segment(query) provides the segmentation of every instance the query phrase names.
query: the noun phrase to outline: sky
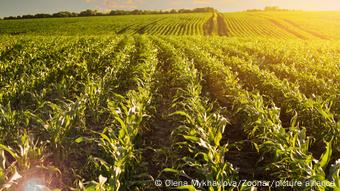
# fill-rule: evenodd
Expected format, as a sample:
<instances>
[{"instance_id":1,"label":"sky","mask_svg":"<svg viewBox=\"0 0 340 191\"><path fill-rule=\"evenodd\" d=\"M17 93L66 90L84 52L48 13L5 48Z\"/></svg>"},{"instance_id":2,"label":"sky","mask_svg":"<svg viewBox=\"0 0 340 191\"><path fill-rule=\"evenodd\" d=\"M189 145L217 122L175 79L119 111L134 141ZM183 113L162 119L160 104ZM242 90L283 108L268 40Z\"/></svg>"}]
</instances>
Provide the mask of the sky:
<instances>
[{"instance_id":1,"label":"sky","mask_svg":"<svg viewBox=\"0 0 340 191\"><path fill-rule=\"evenodd\" d=\"M173 9L203 7L208 6L216 8L220 11L225 12L229 12L240 11L248 9L263 8L266 6L278 6L282 8L304 10L340 10L340 0L0 0L0 17L22 15L26 14L47 13L53 13L61 11L68 11L79 12L86 9L96 9L104 12L105 11L113 9L125 9L129 10L133 9L156 10L166 10Z\"/></svg>"}]
</instances>

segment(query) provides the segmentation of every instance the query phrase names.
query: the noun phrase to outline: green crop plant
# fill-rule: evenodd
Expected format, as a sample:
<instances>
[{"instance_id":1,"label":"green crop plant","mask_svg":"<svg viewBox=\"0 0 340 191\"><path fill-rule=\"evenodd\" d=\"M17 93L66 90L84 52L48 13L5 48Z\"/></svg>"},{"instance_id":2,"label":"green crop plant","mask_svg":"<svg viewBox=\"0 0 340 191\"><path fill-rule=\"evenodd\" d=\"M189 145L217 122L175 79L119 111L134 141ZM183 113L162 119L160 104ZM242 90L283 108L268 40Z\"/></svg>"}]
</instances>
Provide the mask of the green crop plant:
<instances>
[{"instance_id":1,"label":"green crop plant","mask_svg":"<svg viewBox=\"0 0 340 191\"><path fill-rule=\"evenodd\" d=\"M35 185L46 190L57 188L64 190L217 190L317 190L324 191L339 190L339 148L340 74L339 69L340 53L338 21L326 20L340 15L335 12L317 12L285 11L272 13L254 11L238 13L206 13L112 16L14 20L0 20L0 190L16 190L28 180L31 189L34 184L27 178L40 179ZM306 183L324 183L289 187L263 187L250 184L262 179L269 181L300 181ZM200 186L198 181L234 182L241 181L240 185ZM165 180L173 180L170 185L165 185ZM188 185L172 184L187 181Z\"/></svg>"},{"instance_id":2,"label":"green crop plant","mask_svg":"<svg viewBox=\"0 0 340 191\"><path fill-rule=\"evenodd\" d=\"M330 165L328 163L331 158L331 148L332 142L327 143L326 151L322 156L319 162L314 163L316 160L310 152L308 147L310 138L305 135L306 129L298 130L296 127L296 116L291 123L292 126L288 132L282 127L280 119L280 109L275 107L269 108L266 107L262 98L257 96L250 96L236 85L224 91L231 95L219 101L225 104L231 103L234 106L230 107L235 109L235 114L241 122L241 125L246 133L257 149L263 154L268 152L275 155L276 164L280 166L279 169L274 170L272 175L277 176L275 172L285 174L279 177L281 179L289 178L305 181L304 177L310 181L326 181L325 167ZM170 39L174 44L183 49L194 61L199 69L203 68L210 73L205 73L207 80L224 80L222 79L216 79L216 74L224 71L220 68L227 68L222 63L212 57L208 54L204 54L204 52L197 47L187 46L184 44L179 45L175 39ZM225 81L232 82L228 78L234 79L228 75L228 71L225 71ZM312 188L323 189L330 186L320 187L314 186L303 188L307 190ZM264 147L271 145L271 143L276 144L276 148L268 147ZM216 92L212 93L216 96L223 96ZM261 151L259 144L264 146ZM220 88L229 88L229 86L223 86ZM208 82L209 87L214 85ZM285 173L286 168L289 175ZM234 93L238 96L233 97ZM301 171L295 170L300 168ZM308 165L303 167L300 165ZM293 170L296 174L294 176ZM283 162L282 166L279 165Z\"/></svg>"},{"instance_id":3,"label":"green crop plant","mask_svg":"<svg viewBox=\"0 0 340 191\"><path fill-rule=\"evenodd\" d=\"M14 148L0 144L0 157L1 165L0 170L2 185L0 188L0 190L17 190L26 189L27 185L32 181L38 180L38 182L43 187L49 186L53 183L54 179L60 176L61 171L52 164L48 162L47 157L51 154L46 152L46 144L38 141L33 141L33 138L25 131L20 137L17 143L16 148Z\"/></svg>"},{"instance_id":4,"label":"green crop plant","mask_svg":"<svg viewBox=\"0 0 340 191\"><path fill-rule=\"evenodd\" d=\"M174 141L173 145L174 149L181 151L179 154L188 153L188 155L182 156L181 162L178 161L173 167L164 169L164 172L172 172L180 176L184 176L194 181L200 179L222 183L227 181L231 182L236 177L236 171L231 164L225 160L225 156L228 151L228 145L220 143L224 132L227 120L216 112L212 112L213 108L211 104L201 98L201 88L199 83L197 70L193 66L188 60L181 59L180 54L172 47L168 45L160 39L154 39L164 51L173 60L169 60L168 65L173 71L171 74L187 80L182 85L184 89L178 87L172 101L171 108L174 112L169 114L170 119L174 121L179 121L179 126L174 129L172 133ZM196 186L199 189L206 189L191 183L189 186L179 186L178 189L190 189L194 190ZM222 185L215 186L208 186L207 190L222 190L227 189ZM191 176L186 173L188 169L194 170Z\"/></svg>"}]
</instances>

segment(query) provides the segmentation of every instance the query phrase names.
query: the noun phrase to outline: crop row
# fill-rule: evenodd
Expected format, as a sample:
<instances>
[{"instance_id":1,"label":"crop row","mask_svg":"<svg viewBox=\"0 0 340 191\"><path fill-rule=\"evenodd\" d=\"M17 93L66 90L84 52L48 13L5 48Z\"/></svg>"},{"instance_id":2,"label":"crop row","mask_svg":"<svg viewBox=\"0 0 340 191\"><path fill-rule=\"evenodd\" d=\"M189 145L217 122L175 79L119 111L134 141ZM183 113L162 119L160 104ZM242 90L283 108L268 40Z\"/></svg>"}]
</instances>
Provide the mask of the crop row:
<instances>
[{"instance_id":1,"label":"crop row","mask_svg":"<svg viewBox=\"0 0 340 191\"><path fill-rule=\"evenodd\" d=\"M309 90L313 85L317 85L327 80L299 74L299 68L292 66L292 73L285 72L285 61L275 51L267 53L275 60L274 64L259 58L266 54L259 51L252 55L252 45L248 40L228 39L223 38L150 36L139 35L127 36L116 36L63 38L43 37L21 37L16 40L6 39L0 48L0 86L0 158L3 162L0 168L0 188L18 189L32 178L44 185L53 188L89 190L107 190L156 189L153 182L156 178L180 180L235 181L247 178L259 178L265 176L272 180L323 181L334 185L305 185L295 190L318 190L338 188L339 174L339 126L337 109L332 108L327 98L338 92L338 86L330 83L316 90ZM230 190L236 188L231 186L215 186L182 185L173 189L206 190ZM247 183L237 189L248 190ZM334 67L329 61L330 68Z\"/></svg>"},{"instance_id":2,"label":"crop row","mask_svg":"<svg viewBox=\"0 0 340 191\"><path fill-rule=\"evenodd\" d=\"M299 91L298 87L285 80L281 81L272 73L265 70L261 70L258 65L252 63L257 62L247 58L243 60L242 58L231 56L226 57L225 55L229 50L229 46L222 44L216 48L211 48L210 50L212 54L223 60L225 64L238 74L238 77L247 89L259 91L262 95L267 96L277 105L281 108L283 113L282 120L287 124L296 111L299 114L297 119L300 124L308 129L308 133L312 134L317 140L322 140L324 138L329 141L333 137L335 140L335 149L339 150L337 141L339 138L337 135L340 129L335 117L330 108L328 103L323 100L315 100L308 98L302 93Z\"/></svg>"},{"instance_id":3,"label":"crop row","mask_svg":"<svg viewBox=\"0 0 340 191\"><path fill-rule=\"evenodd\" d=\"M280 178L285 177L289 179L302 180L307 180L301 177L315 177L316 173L322 175L325 168L321 161L325 160L329 161L331 156L328 154L331 143L328 144L327 149L323 155L320 162L313 165L311 161L312 155L308 148L310 138L306 137L306 130L296 125L296 116L292 121L291 126L288 131L281 125L279 109L274 106L268 107L260 96L249 93L240 88L236 78L230 70L221 62L203 51L202 48L207 49L208 45L204 47L195 45L191 42L185 43L182 38L180 43L176 40L171 40L175 46L183 49L188 57L193 60L198 69L203 73L203 77L206 81L208 91L222 104L233 110L233 117L237 118L237 124L241 127L248 137L253 143L257 149L264 153L273 153L275 157L269 159L269 167L276 170L271 174ZM299 169L306 169L300 172L297 167L303 164L308 166ZM295 143L297 137L300 137L299 143ZM327 155L328 159L323 159ZM299 156L298 159L294 156ZM282 168L284 165L286 169Z\"/></svg>"}]
</instances>

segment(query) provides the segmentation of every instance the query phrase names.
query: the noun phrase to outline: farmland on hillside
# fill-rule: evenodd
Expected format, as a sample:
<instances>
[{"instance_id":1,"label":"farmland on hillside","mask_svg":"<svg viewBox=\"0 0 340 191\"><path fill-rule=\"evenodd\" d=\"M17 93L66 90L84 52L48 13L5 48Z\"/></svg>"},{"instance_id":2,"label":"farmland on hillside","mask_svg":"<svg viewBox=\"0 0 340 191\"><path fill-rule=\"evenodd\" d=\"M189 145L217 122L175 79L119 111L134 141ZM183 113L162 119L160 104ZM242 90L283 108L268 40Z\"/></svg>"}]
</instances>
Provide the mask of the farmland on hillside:
<instances>
[{"instance_id":1,"label":"farmland on hillside","mask_svg":"<svg viewBox=\"0 0 340 191\"><path fill-rule=\"evenodd\" d=\"M113 16L12 20L0 20L0 190L32 190L34 185L43 186L45 190L183 190L236 190L303 190L338 191L340 187L340 43L340 21L332 18L340 17L339 12L258 12L186 14ZM301 185L284 186L285 181L301 182ZM223 183L211 185L200 181Z\"/></svg>"}]
</instances>

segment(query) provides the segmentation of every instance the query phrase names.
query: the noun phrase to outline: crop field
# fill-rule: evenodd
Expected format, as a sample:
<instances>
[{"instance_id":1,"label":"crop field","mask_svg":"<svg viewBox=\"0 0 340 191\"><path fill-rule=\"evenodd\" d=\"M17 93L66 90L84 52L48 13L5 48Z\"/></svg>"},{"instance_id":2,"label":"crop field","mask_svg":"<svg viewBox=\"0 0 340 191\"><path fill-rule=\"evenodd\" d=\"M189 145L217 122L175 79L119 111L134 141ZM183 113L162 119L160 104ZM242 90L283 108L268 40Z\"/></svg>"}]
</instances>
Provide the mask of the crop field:
<instances>
[{"instance_id":1,"label":"crop field","mask_svg":"<svg viewBox=\"0 0 340 191\"><path fill-rule=\"evenodd\" d=\"M332 40L339 39L340 32L339 30L340 24L339 20L340 16L340 12L313 12L291 11L289 12L252 12L230 13L225 13L224 15L228 36L239 37L266 37L284 39L298 39L309 40L313 39Z\"/></svg>"},{"instance_id":2,"label":"crop field","mask_svg":"<svg viewBox=\"0 0 340 191\"><path fill-rule=\"evenodd\" d=\"M204 25L211 16L211 13L203 13L199 14L193 13L188 14L164 15L147 15L109 16L86 17L74 18L54 18L38 19L16 20L15 21L7 20L0 21L0 34L21 35L19 34L40 35L92 35L127 34L144 34L175 35L204 35Z\"/></svg>"},{"instance_id":3,"label":"crop field","mask_svg":"<svg viewBox=\"0 0 340 191\"><path fill-rule=\"evenodd\" d=\"M314 12L291 11L287 12L249 12L227 13L193 13L154 15L107 16L64 18L31 19L17 20L0 20L0 35L61 35L65 36L74 35L92 35L137 34L160 35L174 35L181 36L202 35L209 36L213 35L234 37L265 38L285 39L322 40L336 40L340 39L340 12Z\"/></svg>"},{"instance_id":4,"label":"crop field","mask_svg":"<svg viewBox=\"0 0 340 191\"><path fill-rule=\"evenodd\" d=\"M266 190L301 190L340 191L340 40L340 20L328 18L340 18L340 12L296 12L271 13L259 12L150 15L11 20L0 20L0 190L37 190L61 190L115 191L122 190L200 190L219 191L226 190L243 191Z\"/></svg>"}]
</instances>

